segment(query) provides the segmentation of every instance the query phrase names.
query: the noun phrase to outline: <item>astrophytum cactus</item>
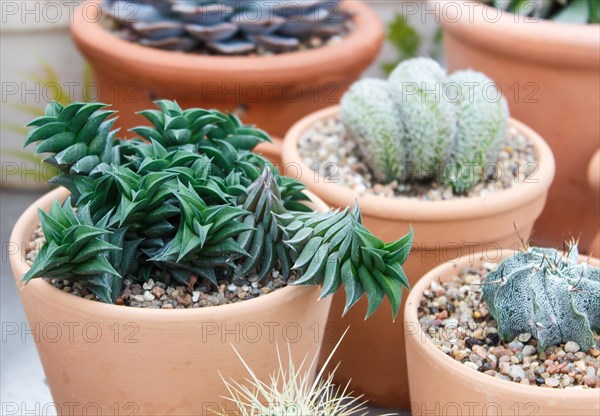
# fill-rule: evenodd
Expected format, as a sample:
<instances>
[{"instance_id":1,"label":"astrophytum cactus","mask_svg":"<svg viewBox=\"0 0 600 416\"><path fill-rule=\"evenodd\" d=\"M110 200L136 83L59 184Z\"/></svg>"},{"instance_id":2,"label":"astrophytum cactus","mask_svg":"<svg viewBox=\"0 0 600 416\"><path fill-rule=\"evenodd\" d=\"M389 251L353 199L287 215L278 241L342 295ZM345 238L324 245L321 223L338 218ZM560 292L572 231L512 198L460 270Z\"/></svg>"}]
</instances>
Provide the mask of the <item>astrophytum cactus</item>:
<instances>
[{"instance_id":1,"label":"astrophytum cactus","mask_svg":"<svg viewBox=\"0 0 600 416\"><path fill-rule=\"evenodd\" d=\"M498 322L499 336L506 341L511 341L521 333L529 333L538 340L538 350L543 351L548 345L556 345L570 341L577 342L583 351L595 346L594 331L600 330L600 269L593 267L586 263L579 263L577 247L573 244L565 255L553 249L531 247L506 259L484 279L482 292L491 314Z\"/></svg>"},{"instance_id":2,"label":"astrophytum cactus","mask_svg":"<svg viewBox=\"0 0 600 416\"><path fill-rule=\"evenodd\" d=\"M389 80L364 79L354 84L341 100L341 119L348 136L358 144L363 158L377 180L384 183L394 180L401 182L439 178L453 187L455 194L467 193L485 174L484 169L487 165L496 161L503 140L507 134L508 108L505 98L497 91L493 82L483 74L473 71L460 71L448 77L438 63L428 58L416 58L402 63L391 74Z\"/></svg>"},{"instance_id":3,"label":"astrophytum cactus","mask_svg":"<svg viewBox=\"0 0 600 416\"><path fill-rule=\"evenodd\" d=\"M298 50L303 46L308 47L321 45L334 36L344 34L349 28L349 14L340 10L340 0L304 0L300 1L232 0L105 0L103 4L104 14L113 27L126 39L147 46L163 49L201 52L222 55L244 55L262 50L271 53L280 53Z\"/></svg>"}]
</instances>

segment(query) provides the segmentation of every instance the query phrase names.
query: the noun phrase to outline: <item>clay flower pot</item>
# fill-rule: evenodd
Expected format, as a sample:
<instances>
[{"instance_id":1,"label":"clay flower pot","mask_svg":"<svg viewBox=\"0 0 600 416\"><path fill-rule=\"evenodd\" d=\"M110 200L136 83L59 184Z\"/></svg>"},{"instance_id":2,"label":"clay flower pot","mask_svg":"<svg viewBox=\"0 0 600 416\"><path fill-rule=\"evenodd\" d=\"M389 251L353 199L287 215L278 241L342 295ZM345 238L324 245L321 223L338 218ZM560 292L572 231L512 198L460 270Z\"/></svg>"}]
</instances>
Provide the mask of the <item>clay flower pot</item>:
<instances>
[{"instance_id":1,"label":"clay flower pot","mask_svg":"<svg viewBox=\"0 0 600 416\"><path fill-rule=\"evenodd\" d=\"M511 118L509 125L516 128L534 145L539 167L534 180L482 197L465 198L443 201L423 201L406 198L389 198L372 195L361 196L358 192L319 177L305 164L298 152L298 141L314 123L339 114L339 107L335 106L315 113L299 121L285 137L283 147L284 174L297 178L332 207L345 207L357 201L362 211L363 224L383 241L391 241L404 235L412 225L415 233L415 242L404 268L411 284L415 284L425 273L436 265L468 253L502 247L518 247L519 235L525 239L529 238L535 221L542 211L554 173L554 160L550 149L540 136L522 123ZM365 322L367 303L363 298L343 319L344 293L335 294L329 320L330 328L335 330L324 345L323 354L333 347L337 336L349 325L350 329L336 356L341 365L336 375L339 382L351 381L352 390L367 397L372 403L384 407L407 407L409 402L407 374L403 345L402 316L394 324L391 319L391 307L387 302ZM372 340L386 340L380 343Z\"/></svg>"},{"instance_id":2,"label":"clay flower pot","mask_svg":"<svg viewBox=\"0 0 600 416\"><path fill-rule=\"evenodd\" d=\"M537 131L545 138L556 156L557 173L546 207L537 224L536 243L561 248L563 240L580 236L581 249L587 249L595 232L600 228L600 205L596 199L590 210L586 172L590 155L597 149L600 126L600 75L600 24L581 25L558 23L552 21L526 19L506 12L502 13L474 1L430 0L430 7L435 6L444 31L445 56L449 71L468 68L484 72L497 83L508 100L512 115ZM565 215L564 202L569 200L569 214Z\"/></svg>"},{"instance_id":3,"label":"clay flower pot","mask_svg":"<svg viewBox=\"0 0 600 416\"><path fill-rule=\"evenodd\" d=\"M519 414L534 414L547 416L582 415L596 415L600 412L599 392L593 389L586 390L573 388L560 390L520 384L498 379L469 368L440 351L419 325L417 309L424 292L434 280L439 282L449 278L458 271L470 266L477 268L485 261L498 262L514 253L510 249L499 252L489 253L481 252L466 256L455 262L449 262L439 266L427 273L412 289L407 301L404 314L406 352L408 365L411 402L413 406L413 415L418 416L430 414L470 414L475 415L498 414L506 415ZM589 259L596 268L599 263L597 259ZM582 256L582 260L586 261L587 257Z\"/></svg>"},{"instance_id":4,"label":"clay flower pot","mask_svg":"<svg viewBox=\"0 0 600 416\"><path fill-rule=\"evenodd\" d=\"M594 155L593 155L588 167L588 181L592 190L592 194L593 200L597 202L600 197L600 150L597 150ZM593 255L600 256L600 228L596 228L596 233L591 243L589 252Z\"/></svg>"},{"instance_id":5,"label":"clay flower pot","mask_svg":"<svg viewBox=\"0 0 600 416\"><path fill-rule=\"evenodd\" d=\"M343 2L341 8L354 14L355 29L339 43L306 51L268 56L245 56L241 57L207 56L164 51L142 46L119 38L102 27L89 4L76 14L72 27L72 34L78 47L92 65L100 95L98 99L111 104L124 115L116 123L122 127L129 128L142 124L145 120L133 112L152 107L151 102L157 98L174 99L183 107L215 108L224 111L240 110L244 122L257 125L270 134L282 136L292 124L305 115L337 102L345 91L375 59L383 43L384 28L376 13L366 4L357 0Z\"/></svg>"},{"instance_id":6,"label":"clay flower pot","mask_svg":"<svg viewBox=\"0 0 600 416\"><path fill-rule=\"evenodd\" d=\"M52 395L59 414L88 414L192 415L211 414L222 404L231 409L220 396L228 394L219 374L242 382L248 374L233 350L233 345L259 377L265 377L275 368L277 361L276 342L284 352L289 341L295 362L299 364L306 354L314 355L320 346L331 300L327 299L317 302L321 288L289 286L257 298L238 303L205 308L164 310L136 308L112 305L83 299L59 290L42 279L36 279L20 289L20 293L30 328L36 331L36 343ZM17 249L10 256L10 262L17 284L28 269L25 259L25 248L38 223L37 208L47 210L53 201L67 197L67 190L59 189L47 194L27 209L17 222L10 239ZM312 196L316 209L328 209L323 202Z\"/></svg>"}]
</instances>

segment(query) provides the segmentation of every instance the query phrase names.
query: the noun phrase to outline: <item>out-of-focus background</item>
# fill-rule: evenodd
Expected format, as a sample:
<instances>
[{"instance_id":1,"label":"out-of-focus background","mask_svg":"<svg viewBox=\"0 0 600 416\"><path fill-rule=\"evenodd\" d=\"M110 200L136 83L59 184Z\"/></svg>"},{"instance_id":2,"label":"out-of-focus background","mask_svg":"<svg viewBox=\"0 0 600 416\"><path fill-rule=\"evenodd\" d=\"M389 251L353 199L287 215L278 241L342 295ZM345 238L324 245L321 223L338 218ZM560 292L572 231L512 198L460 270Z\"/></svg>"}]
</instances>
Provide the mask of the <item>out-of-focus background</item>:
<instances>
[{"instance_id":1,"label":"out-of-focus background","mask_svg":"<svg viewBox=\"0 0 600 416\"><path fill-rule=\"evenodd\" d=\"M2 340L0 344L0 413L18 411L10 414L54 415L51 397L33 339L28 327L26 319L10 269L7 252L12 228L23 210L49 189L44 180L52 174L51 168L40 164L33 156L31 149L22 149L26 130L23 126L31 119L42 114L46 103L54 99L65 101L85 99L95 94L93 88L81 88L92 81L90 70L72 42L69 32L69 14L54 8L58 2L20 1L1 0L2 14L0 33L2 100L0 143L2 174L0 185L0 240L2 244L2 261L0 265L0 315L2 323ZM383 77L387 71L402 59L420 55L428 55L441 58L441 45L438 28L432 15L426 23L414 7L416 1L387 0L367 1L377 12L387 27L388 38L377 61L366 71L365 76ZM22 14L12 15L11 11L14 4L29 11L22 20ZM398 411L394 410L372 409L370 414L374 415ZM67 11L77 2L65 1ZM405 17L401 12L409 10Z\"/></svg>"}]
</instances>

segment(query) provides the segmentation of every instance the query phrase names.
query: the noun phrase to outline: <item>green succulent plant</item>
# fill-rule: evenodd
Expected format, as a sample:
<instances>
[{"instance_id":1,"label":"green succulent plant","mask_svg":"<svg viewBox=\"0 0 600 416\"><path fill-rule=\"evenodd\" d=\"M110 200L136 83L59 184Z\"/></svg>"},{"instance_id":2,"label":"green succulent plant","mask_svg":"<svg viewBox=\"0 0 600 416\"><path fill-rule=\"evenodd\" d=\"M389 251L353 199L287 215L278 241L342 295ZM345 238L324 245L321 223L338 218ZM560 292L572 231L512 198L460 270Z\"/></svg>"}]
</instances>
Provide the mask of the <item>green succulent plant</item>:
<instances>
[{"instance_id":1,"label":"green succulent plant","mask_svg":"<svg viewBox=\"0 0 600 416\"><path fill-rule=\"evenodd\" d=\"M104 104L93 103L49 104L45 115L32 121L26 144L37 143L35 153L49 153L47 160L62 172L51 180L68 188L72 196L62 205L55 203L48 214L39 213L47 242L22 280L44 277L56 277L83 282L104 302L114 303L121 292L124 277L138 282L152 279L166 283L216 285L221 278L231 279L255 271L261 280L277 267L285 280L292 278L295 284L323 286L322 296L330 295L343 285L347 294L346 311L366 293L369 304L367 317L388 297L395 317L400 306L402 290L408 283L402 268L412 244L413 231L394 243L383 243L362 226L359 209L315 213L305 204L308 199L300 182L282 175L261 156L250 152L256 145L271 139L264 131L242 124L236 117L213 110L182 109L173 101L157 101L158 109L140 112L152 124L131 129L142 137L127 141L117 138L118 130L111 130L114 120Z\"/></svg>"},{"instance_id":2,"label":"green succulent plant","mask_svg":"<svg viewBox=\"0 0 600 416\"><path fill-rule=\"evenodd\" d=\"M376 179L384 183L394 180L401 182L439 178L453 187L455 194L467 193L481 178L486 164L495 162L507 130L508 108L505 98L490 91L493 82L483 74L473 71L460 71L448 76L435 60L427 58L416 58L403 62L394 69L388 80L363 79L354 84L343 97L341 103L341 119L348 136L358 144L364 159Z\"/></svg>"},{"instance_id":3,"label":"green succulent plant","mask_svg":"<svg viewBox=\"0 0 600 416\"><path fill-rule=\"evenodd\" d=\"M568 23L600 23L600 3L596 0L479 0L485 4L496 7L502 10L525 16L536 18L549 19L556 21Z\"/></svg>"},{"instance_id":4,"label":"green succulent plant","mask_svg":"<svg viewBox=\"0 0 600 416\"><path fill-rule=\"evenodd\" d=\"M294 51L300 48L303 40L317 37L324 42L333 36L344 33L349 15L340 10L340 0L312 0L297 2L285 0L277 2L261 0L104 0L102 6L104 14L121 33L127 39L145 46L171 50L196 51L221 55L243 55L251 53L260 48L273 53L278 53Z\"/></svg>"},{"instance_id":5,"label":"green succulent plant","mask_svg":"<svg viewBox=\"0 0 600 416\"><path fill-rule=\"evenodd\" d=\"M407 158L406 151L404 144L406 134L403 128L402 120L398 111L391 111L396 105L389 92L389 86L386 81L377 79L363 79L353 84L348 93L344 95L341 107L341 117L348 133L358 144L361 152L370 163L371 170L375 178L380 181L386 182L402 176Z\"/></svg>"},{"instance_id":6,"label":"green succulent plant","mask_svg":"<svg viewBox=\"0 0 600 416\"><path fill-rule=\"evenodd\" d=\"M576 342L584 351L595 345L593 331L600 331L600 269L593 267L586 263L579 263L577 246L572 244L566 256L553 249L530 247L506 259L484 279L482 292L491 314L498 321L499 335L504 341L511 341L521 333L529 333L538 340L538 348L541 352L548 346L570 341Z\"/></svg>"}]
</instances>

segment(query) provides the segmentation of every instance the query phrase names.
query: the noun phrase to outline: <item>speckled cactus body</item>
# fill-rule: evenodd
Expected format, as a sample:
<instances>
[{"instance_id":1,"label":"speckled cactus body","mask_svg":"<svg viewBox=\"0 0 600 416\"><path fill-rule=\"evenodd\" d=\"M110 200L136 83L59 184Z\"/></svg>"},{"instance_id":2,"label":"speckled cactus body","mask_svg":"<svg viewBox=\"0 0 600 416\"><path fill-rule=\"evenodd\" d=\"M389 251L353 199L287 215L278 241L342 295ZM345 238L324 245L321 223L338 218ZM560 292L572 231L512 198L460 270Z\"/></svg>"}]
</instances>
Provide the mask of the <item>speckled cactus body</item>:
<instances>
[{"instance_id":1,"label":"speckled cactus body","mask_svg":"<svg viewBox=\"0 0 600 416\"><path fill-rule=\"evenodd\" d=\"M306 40L319 40L318 45L334 36L344 34L350 15L340 10L340 0L269 1L265 0L103 0L103 13L124 38L142 45L161 49L199 52L221 55L245 55L261 50L271 53L291 52L300 49Z\"/></svg>"},{"instance_id":2,"label":"speckled cactus body","mask_svg":"<svg viewBox=\"0 0 600 416\"><path fill-rule=\"evenodd\" d=\"M347 94L343 97L341 105L341 116L345 123L347 132L359 146L362 154L371 162L370 166L373 174L376 179L383 182L389 181L402 176L406 160L405 135L399 111L388 111L395 105L389 92L389 86L386 81L375 79L365 79L355 83Z\"/></svg>"},{"instance_id":3,"label":"speckled cactus body","mask_svg":"<svg viewBox=\"0 0 600 416\"><path fill-rule=\"evenodd\" d=\"M584 351L595 345L593 331L600 331L600 270L585 263L578 263L577 247L573 245L566 256L553 249L529 248L525 252L520 252L505 260L485 278L482 290L491 314L498 322L499 336L506 341L510 341L521 333L529 333L538 340L538 348L541 352L548 346L573 341Z\"/></svg>"},{"instance_id":4,"label":"speckled cactus body","mask_svg":"<svg viewBox=\"0 0 600 416\"><path fill-rule=\"evenodd\" d=\"M470 70L458 71L449 76L446 89L448 95L448 99L454 102L457 110L457 126L456 135L452 152L452 160L461 176L455 180L455 188L461 187L465 190L471 188L482 174L482 170L486 164L496 161L501 147L502 140L507 132L507 120L509 116L508 104L505 98L497 89L493 81L484 74Z\"/></svg>"},{"instance_id":5,"label":"speckled cactus body","mask_svg":"<svg viewBox=\"0 0 600 416\"><path fill-rule=\"evenodd\" d=\"M506 100L497 90L492 80L483 74L473 71L461 71L448 76L438 63L428 58L416 58L402 63L393 71L388 80L361 80L346 93L341 102L341 119L349 136L358 143L363 157L376 179L385 183L395 179L401 182L438 178L451 185L456 193L466 193L481 179L485 165L496 161L503 140L506 135L509 115Z\"/></svg>"},{"instance_id":6,"label":"speckled cactus body","mask_svg":"<svg viewBox=\"0 0 600 416\"><path fill-rule=\"evenodd\" d=\"M456 112L455 106L443 97L446 74L437 62L427 58L417 58L403 62L397 66L390 76L388 81L391 93L396 104L395 108L400 114L406 134L406 142L405 146L408 152L410 162L414 164L411 169L415 178L420 179L434 176L439 173L439 168L449 161L457 125Z\"/></svg>"}]
</instances>

